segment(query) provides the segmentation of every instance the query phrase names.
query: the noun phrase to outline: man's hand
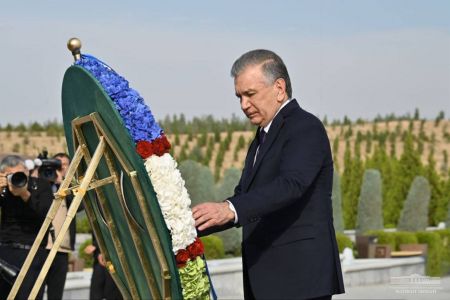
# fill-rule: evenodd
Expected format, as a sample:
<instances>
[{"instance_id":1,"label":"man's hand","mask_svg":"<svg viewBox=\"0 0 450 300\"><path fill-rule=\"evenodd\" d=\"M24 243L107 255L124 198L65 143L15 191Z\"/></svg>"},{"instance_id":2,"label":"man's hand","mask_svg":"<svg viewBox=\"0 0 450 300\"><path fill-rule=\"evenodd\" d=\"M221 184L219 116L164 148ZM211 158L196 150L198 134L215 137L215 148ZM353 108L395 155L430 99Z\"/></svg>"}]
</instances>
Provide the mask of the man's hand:
<instances>
[{"instance_id":1,"label":"man's hand","mask_svg":"<svg viewBox=\"0 0 450 300\"><path fill-rule=\"evenodd\" d=\"M16 196L21 197L23 201L27 202L29 199L31 195L27 188L27 185L24 186L19 188L15 186L8 182L8 188L12 195Z\"/></svg>"},{"instance_id":2,"label":"man's hand","mask_svg":"<svg viewBox=\"0 0 450 300\"><path fill-rule=\"evenodd\" d=\"M217 203L209 202L207 203L203 203L195 206L192 209L193 216L195 220L195 225L199 231L201 231L214 226L218 226L223 225L229 222L234 221L234 212L229 208L229 204L226 202Z\"/></svg>"},{"instance_id":3,"label":"man's hand","mask_svg":"<svg viewBox=\"0 0 450 300\"><path fill-rule=\"evenodd\" d=\"M99 253L101 254L98 254L97 259L100 265L104 267L106 266L106 262L104 258L103 254Z\"/></svg>"},{"instance_id":4,"label":"man's hand","mask_svg":"<svg viewBox=\"0 0 450 300\"><path fill-rule=\"evenodd\" d=\"M7 178L7 174L5 173L0 173L0 189L2 189L7 186L12 195L21 197L23 201L27 202L29 199L31 195L27 188L27 185L23 186L25 187L18 188L11 184Z\"/></svg>"},{"instance_id":5,"label":"man's hand","mask_svg":"<svg viewBox=\"0 0 450 300\"><path fill-rule=\"evenodd\" d=\"M89 255L93 254L96 249L96 247L94 245L90 244L86 246L84 250L84 254L85 253Z\"/></svg>"},{"instance_id":6,"label":"man's hand","mask_svg":"<svg viewBox=\"0 0 450 300\"><path fill-rule=\"evenodd\" d=\"M8 186L8 181L5 173L1 173L0 171L0 189L1 189Z\"/></svg>"}]
</instances>

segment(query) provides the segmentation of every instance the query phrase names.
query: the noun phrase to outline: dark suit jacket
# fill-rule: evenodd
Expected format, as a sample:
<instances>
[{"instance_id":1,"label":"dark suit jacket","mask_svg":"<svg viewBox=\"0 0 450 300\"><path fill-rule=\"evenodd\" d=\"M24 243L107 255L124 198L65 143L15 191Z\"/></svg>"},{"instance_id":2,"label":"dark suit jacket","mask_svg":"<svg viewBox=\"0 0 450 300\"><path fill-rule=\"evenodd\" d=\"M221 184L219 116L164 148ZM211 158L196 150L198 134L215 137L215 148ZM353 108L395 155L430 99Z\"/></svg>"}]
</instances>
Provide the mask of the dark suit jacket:
<instances>
[{"instance_id":1,"label":"dark suit jacket","mask_svg":"<svg viewBox=\"0 0 450 300\"><path fill-rule=\"evenodd\" d=\"M243 226L242 259L243 257L244 291L246 298L267 299L301 299L343 293L344 289L338 250L333 226L331 197L333 172L333 163L327 134L321 122L316 117L302 109L294 99L283 108L274 119L264 142L261 146L254 167L253 162L258 144L257 138L252 142L247 155L242 176L233 196L229 200L235 207L238 217L238 225Z\"/></svg>"}]
</instances>

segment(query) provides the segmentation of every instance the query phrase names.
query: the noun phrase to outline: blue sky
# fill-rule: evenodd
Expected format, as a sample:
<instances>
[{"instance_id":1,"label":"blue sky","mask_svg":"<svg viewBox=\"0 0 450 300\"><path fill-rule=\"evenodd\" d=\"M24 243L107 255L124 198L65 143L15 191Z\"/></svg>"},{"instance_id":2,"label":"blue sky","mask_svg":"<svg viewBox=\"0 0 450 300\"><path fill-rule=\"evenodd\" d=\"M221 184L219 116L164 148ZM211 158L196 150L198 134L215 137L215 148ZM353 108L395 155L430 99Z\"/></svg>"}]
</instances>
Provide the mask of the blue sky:
<instances>
[{"instance_id":1,"label":"blue sky","mask_svg":"<svg viewBox=\"0 0 450 300\"><path fill-rule=\"evenodd\" d=\"M292 79L294 95L306 109L321 117L340 118L344 116L370 118L379 114L412 112L417 106L425 117L432 118L442 109L450 116L450 1L233 1L54 1L39 1L1 1L0 6L0 27L2 67L0 73L2 92L0 99L0 124L61 119L60 93L63 73L73 60L64 45L71 36L78 36L83 42L82 52L97 56L127 78L146 100L157 118L173 113L185 113L188 117L212 114L218 117L228 117L234 114L241 115L229 73L230 66L239 55L251 49L264 48L274 50L285 60Z\"/></svg>"}]
</instances>

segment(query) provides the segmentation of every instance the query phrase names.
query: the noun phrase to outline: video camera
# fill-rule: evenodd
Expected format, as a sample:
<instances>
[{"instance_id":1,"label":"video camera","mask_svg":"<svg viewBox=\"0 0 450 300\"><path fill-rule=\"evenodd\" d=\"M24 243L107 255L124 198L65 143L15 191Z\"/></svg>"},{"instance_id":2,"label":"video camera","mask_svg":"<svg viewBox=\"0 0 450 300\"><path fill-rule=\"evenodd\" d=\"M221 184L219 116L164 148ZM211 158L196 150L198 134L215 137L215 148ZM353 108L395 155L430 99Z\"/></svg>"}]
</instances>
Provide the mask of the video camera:
<instances>
[{"instance_id":1,"label":"video camera","mask_svg":"<svg viewBox=\"0 0 450 300\"><path fill-rule=\"evenodd\" d=\"M57 177L57 173L56 171L61 169L61 161L58 159L49 159L48 156L48 151L45 150L37 156L37 161L40 161L40 165L38 162L38 176L48 181L53 183L56 181Z\"/></svg>"}]
</instances>

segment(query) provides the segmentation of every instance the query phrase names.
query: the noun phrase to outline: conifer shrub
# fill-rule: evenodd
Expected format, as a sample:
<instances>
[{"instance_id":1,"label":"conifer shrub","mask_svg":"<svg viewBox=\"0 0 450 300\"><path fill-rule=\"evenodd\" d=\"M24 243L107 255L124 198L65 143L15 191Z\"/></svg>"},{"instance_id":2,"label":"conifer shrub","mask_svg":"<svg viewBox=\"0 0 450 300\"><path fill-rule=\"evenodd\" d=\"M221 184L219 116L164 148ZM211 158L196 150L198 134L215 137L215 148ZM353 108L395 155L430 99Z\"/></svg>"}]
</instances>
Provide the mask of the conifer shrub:
<instances>
[{"instance_id":1,"label":"conifer shrub","mask_svg":"<svg viewBox=\"0 0 450 300\"><path fill-rule=\"evenodd\" d=\"M219 237L215 235L208 235L210 236L201 237L201 240L204 246L204 252L206 259L217 259L224 258L225 254L223 242L220 237Z\"/></svg>"},{"instance_id":2,"label":"conifer shrub","mask_svg":"<svg viewBox=\"0 0 450 300\"><path fill-rule=\"evenodd\" d=\"M344 229L344 225L342 207L342 196L340 182L340 177L337 171L335 170L333 175L332 198L333 219L334 227L337 232L342 232Z\"/></svg>"},{"instance_id":3,"label":"conifer shrub","mask_svg":"<svg viewBox=\"0 0 450 300\"><path fill-rule=\"evenodd\" d=\"M428 224L428 210L430 199L431 192L429 184L427 179L422 176L417 176L414 180L409 191L397 226L398 230L407 231L416 231L425 230Z\"/></svg>"},{"instance_id":4,"label":"conifer shrub","mask_svg":"<svg viewBox=\"0 0 450 300\"><path fill-rule=\"evenodd\" d=\"M216 191L217 199L220 201L226 200L228 198L234 195L234 190L238 183L241 175L241 171L235 168L230 168L225 171L222 180L217 185ZM239 256L241 252L242 231L241 228L232 228L215 234L222 239L224 247L225 254L229 256Z\"/></svg>"},{"instance_id":5,"label":"conifer shrub","mask_svg":"<svg viewBox=\"0 0 450 300\"><path fill-rule=\"evenodd\" d=\"M209 168L196 162L190 160L186 160L179 164L179 169L182 176L185 181L185 185L191 199L192 205L193 206L197 204L209 201L212 201L216 199L215 190L214 179L211 172Z\"/></svg>"},{"instance_id":6,"label":"conifer shrub","mask_svg":"<svg viewBox=\"0 0 450 300\"><path fill-rule=\"evenodd\" d=\"M358 211L356 229L360 232L365 232L369 230L377 230L383 228L382 203L382 186L381 175L379 170L367 169L364 174L361 190L358 203Z\"/></svg>"}]
</instances>

